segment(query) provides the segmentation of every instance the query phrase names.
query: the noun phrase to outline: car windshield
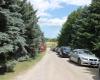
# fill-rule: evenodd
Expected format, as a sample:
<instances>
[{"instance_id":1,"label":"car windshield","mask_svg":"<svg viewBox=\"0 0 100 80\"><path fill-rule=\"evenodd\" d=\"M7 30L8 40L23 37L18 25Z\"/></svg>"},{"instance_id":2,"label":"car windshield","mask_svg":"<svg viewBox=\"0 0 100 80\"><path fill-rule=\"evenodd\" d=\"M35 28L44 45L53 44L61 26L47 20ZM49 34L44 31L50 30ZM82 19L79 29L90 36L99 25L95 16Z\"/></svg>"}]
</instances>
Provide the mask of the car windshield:
<instances>
[{"instance_id":1,"label":"car windshield","mask_svg":"<svg viewBox=\"0 0 100 80\"><path fill-rule=\"evenodd\" d=\"M65 50L70 51L72 49L65 47L62 49Z\"/></svg>"},{"instance_id":2,"label":"car windshield","mask_svg":"<svg viewBox=\"0 0 100 80\"><path fill-rule=\"evenodd\" d=\"M80 49L79 54L84 54L93 55L92 52L91 52L88 50L81 50Z\"/></svg>"},{"instance_id":3,"label":"car windshield","mask_svg":"<svg viewBox=\"0 0 100 80\"><path fill-rule=\"evenodd\" d=\"M84 50L83 52L90 55L93 55L92 52L88 51L89 50Z\"/></svg>"}]
</instances>

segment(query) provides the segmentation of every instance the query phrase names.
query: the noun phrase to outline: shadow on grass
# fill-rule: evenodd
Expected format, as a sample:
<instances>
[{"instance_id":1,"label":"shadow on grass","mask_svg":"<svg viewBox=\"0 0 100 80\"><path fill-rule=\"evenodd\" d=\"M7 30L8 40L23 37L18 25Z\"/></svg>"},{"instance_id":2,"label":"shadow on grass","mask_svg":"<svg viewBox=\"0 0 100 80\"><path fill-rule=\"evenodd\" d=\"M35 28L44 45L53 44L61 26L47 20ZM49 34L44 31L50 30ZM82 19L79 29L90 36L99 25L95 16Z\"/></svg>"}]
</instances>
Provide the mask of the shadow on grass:
<instances>
[{"instance_id":1,"label":"shadow on grass","mask_svg":"<svg viewBox=\"0 0 100 80\"><path fill-rule=\"evenodd\" d=\"M0 70L0 75L4 75L6 71L6 68L5 67L1 67Z\"/></svg>"},{"instance_id":2,"label":"shadow on grass","mask_svg":"<svg viewBox=\"0 0 100 80\"><path fill-rule=\"evenodd\" d=\"M1 67L0 70L0 75L6 75L4 74L13 72L15 71L7 71L7 68L5 67Z\"/></svg>"}]
</instances>

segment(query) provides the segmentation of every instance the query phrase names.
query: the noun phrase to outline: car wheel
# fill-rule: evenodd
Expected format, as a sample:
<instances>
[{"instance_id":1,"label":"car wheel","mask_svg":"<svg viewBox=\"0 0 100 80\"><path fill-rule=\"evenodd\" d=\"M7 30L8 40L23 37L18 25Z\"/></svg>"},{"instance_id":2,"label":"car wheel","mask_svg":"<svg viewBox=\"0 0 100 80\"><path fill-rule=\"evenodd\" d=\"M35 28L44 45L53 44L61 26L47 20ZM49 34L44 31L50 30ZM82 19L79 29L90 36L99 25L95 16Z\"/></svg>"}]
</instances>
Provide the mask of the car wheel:
<instances>
[{"instance_id":1,"label":"car wheel","mask_svg":"<svg viewBox=\"0 0 100 80\"><path fill-rule=\"evenodd\" d=\"M81 63L81 59L79 57L78 60L78 64L81 65L83 65Z\"/></svg>"}]
</instances>

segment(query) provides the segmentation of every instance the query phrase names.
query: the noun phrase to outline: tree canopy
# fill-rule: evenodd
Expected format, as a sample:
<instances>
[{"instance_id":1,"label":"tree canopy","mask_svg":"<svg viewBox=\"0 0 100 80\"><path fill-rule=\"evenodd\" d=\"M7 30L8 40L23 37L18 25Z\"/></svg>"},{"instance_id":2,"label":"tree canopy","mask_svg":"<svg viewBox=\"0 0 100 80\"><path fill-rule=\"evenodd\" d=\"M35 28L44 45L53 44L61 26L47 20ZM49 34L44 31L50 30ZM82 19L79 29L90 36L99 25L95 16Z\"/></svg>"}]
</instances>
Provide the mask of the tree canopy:
<instances>
[{"instance_id":1,"label":"tree canopy","mask_svg":"<svg viewBox=\"0 0 100 80\"><path fill-rule=\"evenodd\" d=\"M96 55L100 56L100 52L99 54L100 48L100 5L99 7L100 3L100 0L93 0L91 4L92 5L87 6L83 8L79 8L78 10L71 13L66 21L63 26L60 34L58 38L58 46L64 46L62 45L68 46L72 46L74 48L85 48L93 51L93 53L94 51Z\"/></svg>"},{"instance_id":2,"label":"tree canopy","mask_svg":"<svg viewBox=\"0 0 100 80\"><path fill-rule=\"evenodd\" d=\"M12 58L17 60L21 57L29 56L26 58L30 57L34 57L32 56L34 55L36 50L38 49L39 51L39 47L41 43L44 43L44 36L42 31L41 30L39 25L38 24L38 19L39 19L36 14L37 14L37 10L35 10L31 4L32 3L30 3L26 0L0 0L0 54L2 54L3 53L6 59L5 59L6 61L4 62L9 62L7 61L12 60ZM33 50L34 48L34 52Z\"/></svg>"}]
</instances>

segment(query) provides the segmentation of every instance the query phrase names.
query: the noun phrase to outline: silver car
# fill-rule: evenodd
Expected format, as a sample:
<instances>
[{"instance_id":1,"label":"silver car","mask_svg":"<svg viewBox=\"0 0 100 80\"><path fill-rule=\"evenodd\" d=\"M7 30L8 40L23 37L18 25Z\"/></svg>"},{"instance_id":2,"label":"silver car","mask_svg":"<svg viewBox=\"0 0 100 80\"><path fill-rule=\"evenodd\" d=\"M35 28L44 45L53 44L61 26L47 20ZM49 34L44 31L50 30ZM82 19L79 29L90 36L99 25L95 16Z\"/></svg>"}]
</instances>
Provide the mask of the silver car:
<instances>
[{"instance_id":1,"label":"silver car","mask_svg":"<svg viewBox=\"0 0 100 80\"><path fill-rule=\"evenodd\" d=\"M78 63L80 65L85 65L94 66L98 66L99 64L99 60L93 53L86 49L77 49L73 50L70 54L70 61L72 61Z\"/></svg>"}]
</instances>

